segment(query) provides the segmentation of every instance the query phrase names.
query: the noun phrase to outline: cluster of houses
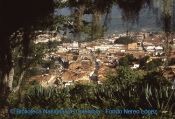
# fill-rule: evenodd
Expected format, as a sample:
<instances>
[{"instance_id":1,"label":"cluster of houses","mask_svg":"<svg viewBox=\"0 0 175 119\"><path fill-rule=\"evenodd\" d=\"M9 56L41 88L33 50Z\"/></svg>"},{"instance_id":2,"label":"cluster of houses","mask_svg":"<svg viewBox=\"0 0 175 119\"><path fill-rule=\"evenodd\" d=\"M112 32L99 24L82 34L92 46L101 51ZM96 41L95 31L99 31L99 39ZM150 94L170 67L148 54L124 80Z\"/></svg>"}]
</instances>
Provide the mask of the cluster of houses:
<instances>
[{"instance_id":1,"label":"cluster of houses","mask_svg":"<svg viewBox=\"0 0 175 119\"><path fill-rule=\"evenodd\" d=\"M79 43L75 41L72 43L64 43L56 48L59 48L57 49L57 53L66 53L71 51L72 52L78 52L79 50Z\"/></svg>"},{"instance_id":2,"label":"cluster of houses","mask_svg":"<svg viewBox=\"0 0 175 119\"><path fill-rule=\"evenodd\" d=\"M59 53L66 53L71 51L72 52L84 52L86 50L90 50L94 52L98 50L102 53L107 53L105 52L112 53L121 52L125 52L129 50L129 51L131 50L140 51L144 50L145 52L152 53L155 55L162 55L163 53L163 45L159 37L159 40L155 40L153 39L155 38L150 38L149 35L148 33L142 33L135 35L133 33L129 34L134 38L136 39L136 42L130 43L126 45L127 44L117 44L113 43L116 42L114 41L121 37L125 37L127 35L125 34L120 34L116 36L116 35L110 38L106 38L104 41L99 44L96 44L90 45L90 43L79 43L75 41L72 43L64 43L61 45L56 48L58 48L57 51ZM151 40L144 40L146 39L150 39ZM107 42L104 42L105 41Z\"/></svg>"},{"instance_id":3,"label":"cluster of houses","mask_svg":"<svg viewBox=\"0 0 175 119\"><path fill-rule=\"evenodd\" d=\"M95 42L93 45L89 45L92 44L87 42L81 43L75 41L71 43L64 43L58 46L57 47L57 53L77 52L83 52L86 50L90 50L94 52L98 50L102 53L107 53L105 52L112 53L122 52L131 51L144 51L148 53L151 53L157 56L158 55L162 55L163 53L163 45L161 37L161 35L150 33L143 33L141 32L139 33L132 32L128 34L125 33L116 35L117 34L114 34L110 37L103 39L103 41L97 44ZM38 43L46 43L50 41L55 41L55 40L59 42L61 41L61 37L52 33L53 34L42 34L37 36L37 40L35 41L36 45ZM130 43L126 45L127 44L115 44L114 42L121 37L125 37L129 35L135 39L136 39L135 42ZM175 39L172 41L175 42Z\"/></svg>"},{"instance_id":4,"label":"cluster of houses","mask_svg":"<svg viewBox=\"0 0 175 119\"><path fill-rule=\"evenodd\" d=\"M33 42L36 44L41 43L46 43L50 41L56 41L61 42L61 36L56 33L48 32L50 33L42 33L35 38L37 39Z\"/></svg>"},{"instance_id":5,"label":"cluster of houses","mask_svg":"<svg viewBox=\"0 0 175 119\"><path fill-rule=\"evenodd\" d=\"M96 41L79 43L80 42L75 41L71 43L63 43L58 46L57 45L57 50L52 53L51 54L55 56L59 56L59 59L57 60L58 64L61 63L66 70L68 75L70 72L70 77L69 78L77 77L79 79L83 79L83 77L89 77L89 80L94 80L98 81L98 75L104 75L103 73L101 74L95 73L99 70L100 70L105 67L111 68L116 67L120 58L129 53L134 55L135 57L140 55L143 56L148 55L154 57L161 57L164 53L164 46L163 40L161 36L161 34L147 33L130 33L129 35L133 38L135 39L134 42L126 44L115 44L115 41L121 37L125 37L129 34L123 34L115 35L115 34L111 37ZM73 59L69 58L65 58L68 54L75 54L78 58L74 61ZM139 65L140 64L136 63L130 68L135 69L139 68ZM87 73L81 77L81 72L84 72L82 71L87 72ZM75 64L74 68L70 69L69 65L70 66L74 66L71 64ZM38 37L42 37L44 36L40 36Z\"/></svg>"}]
</instances>

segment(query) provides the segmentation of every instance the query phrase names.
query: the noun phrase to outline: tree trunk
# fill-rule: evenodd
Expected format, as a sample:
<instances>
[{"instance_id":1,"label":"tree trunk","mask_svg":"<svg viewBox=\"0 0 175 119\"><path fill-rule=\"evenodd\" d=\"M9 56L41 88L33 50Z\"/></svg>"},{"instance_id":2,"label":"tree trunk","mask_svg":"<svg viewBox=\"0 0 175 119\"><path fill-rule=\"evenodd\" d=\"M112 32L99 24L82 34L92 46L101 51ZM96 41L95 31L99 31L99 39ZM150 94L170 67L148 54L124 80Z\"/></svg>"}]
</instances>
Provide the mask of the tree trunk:
<instances>
[{"instance_id":1,"label":"tree trunk","mask_svg":"<svg viewBox=\"0 0 175 119\"><path fill-rule=\"evenodd\" d=\"M16 93L20 88L22 82L23 76L24 78L25 71L22 71L22 72L19 78L18 83L16 87L13 87L14 77L15 73L14 72L14 67L11 67L10 72L5 74L3 78L1 79L3 83L1 84L0 93L0 119L2 116L2 118L6 117L5 118L9 117L10 113L9 115L9 108L11 107L8 101L9 95L12 93Z\"/></svg>"},{"instance_id":2,"label":"tree trunk","mask_svg":"<svg viewBox=\"0 0 175 119\"><path fill-rule=\"evenodd\" d=\"M13 92L17 92L20 88L23 78L25 74L25 70L24 72L23 70L19 78L17 86L14 88L13 87Z\"/></svg>"},{"instance_id":3,"label":"tree trunk","mask_svg":"<svg viewBox=\"0 0 175 119\"><path fill-rule=\"evenodd\" d=\"M8 78L9 74L5 74L3 78L1 79L3 80L1 85L0 96L0 118L5 118L3 117L8 118L9 117L8 108L9 107L8 98L10 94L10 90L8 84Z\"/></svg>"},{"instance_id":4,"label":"tree trunk","mask_svg":"<svg viewBox=\"0 0 175 119\"><path fill-rule=\"evenodd\" d=\"M102 26L103 27L101 23L101 13L97 11L95 11L93 12L92 21L92 37L91 35L92 39L93 40L102 36L103 35L102 31L103 33L102 29L103 30Z\"/></svg>"},{"instance_id":5,"label":"tree trunk","mask_svg":"<svg viewBox=\"0 0 175 119\"><path fill-rule=\"evenodd\" d=\"M14 74L14 68L12 67L9 73L8 80L8 86L10 90L11 92L13 88L13 84Z\"/></svg>"}]
</instances>

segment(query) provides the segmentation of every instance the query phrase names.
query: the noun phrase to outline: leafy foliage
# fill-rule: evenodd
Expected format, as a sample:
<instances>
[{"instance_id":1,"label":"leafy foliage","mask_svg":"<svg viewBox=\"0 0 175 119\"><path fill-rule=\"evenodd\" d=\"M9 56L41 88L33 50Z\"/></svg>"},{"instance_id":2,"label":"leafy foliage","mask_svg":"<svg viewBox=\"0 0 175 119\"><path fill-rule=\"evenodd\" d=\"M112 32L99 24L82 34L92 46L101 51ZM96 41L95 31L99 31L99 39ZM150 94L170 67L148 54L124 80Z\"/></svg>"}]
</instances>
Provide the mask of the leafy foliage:
<instances>
[{"instance_id":1,"label":"leafy foliage","mask_svg":"<svg viewBox=\"0 0 175 119\"><path fill-rule=\"evenodd\" d=\"M119 65L122 66L127 66L132 65L133 61L136 61L136 58L131 54L126 54L125 56L119 59Z\"/></svg>"},{"instance_id":2,"label":"leafy foliage","mask_svg":"<svg viewBox=\"0 0 175 119\"><path fill-rule=\"evenodd\" d=\"M106 80L103 85L99 85L95 84L91 85L84 85L78 84L74 86L65 88L60 90L61 89L51 88L45 89L40 86L34 88L30 88L23 98L23 104L25 108L48 109L98 109L102 110L107 109L121 109L119 108L138 109L142 110L145 109L158 109L158 114L156 117L158 118L162 116L167 118L171 118L173 113L175 112L175 108L174 103L175 95L174 91L171 87L170 83L161 75L161 72L156 71L148 73L148 74L143 72L139 70L132 70L126 67L121 67L117 69L116 74L108 75ZM90 117L95 119L96 115L78 115L74 114L76 115L71 115L75 118ZM111 115L101 114L100 117L114 118L115 117L121 117L121 115L109 116ZM129 117L133 116L134 117L148 117L151 115L130 115ZM168 114L163 114L162 111L168 111ZM51 115L54 117L60 117L60 115ZM40 115L46 118L48 115ZM122 115L122 117L127 117L127 115ZM65 117L68 115L63 115L61 116ZM35 114L31 116L36 117Z\"/></svg>"},{"instance_id":3,"label":"leafy foliage","mask_svg":"<svg viewBox=\"0 0 175 119\"><path fill-rule=\"evenodd\" d=\"M117 41L113 42L116 44L120 44L129 45L127 44L132 43L136 41L131 37L127 36L125 37L121 37L115 40Z\"/></svg>"},{"instance_id":4,"label":"leafy foliage","mask_svg":"<svg viewBox=\"0 0 175 119\"><path fill-rule=\"evenodd\" d=\"M20 0L13 1L9 0L1 0L0 3L0 33L1 37L0 50L0 78L3 79L14 65L19 64L18 66L26 66L30 57L26 57L29 56L34 57L38 51L37 58L42 60L42 46L34 49L37 51L31 52L30 49L30 42L36 35L35 31L42 30L57 30L62 27L72 29L78 36L81 31L95 36L91 37L92 39L100 37L104 31L99 21L100 15L105 13L108 14L114 3L117 3L120 8L122 9L124 21L134 20L138 20L139 13L141 9L145 4L149 4L149 0L135 0L131 1L127 0L88 0L70 0L64 4L58 2L56 6L62 7L67 5L72 8L74 8L77 14L69 20L78 22L72 25L65 23L68 22L67 17L59 16L54 16L54 7L53 0L30 0L26 1ZM128 108L138 108L142 109L147 108L156 108L160 110L159 112L167 110L169 114L166 118L170 118L174 112L174 103L175 97L174 92L162 76L160 72L150 72L144 75L139 71L134 71L126 67L119 67L119 68L114 76L108 76L109 80L102 85L91 86L77 85L75 87L67 88L60 90L52 88L44 89L41 87L31 88L24 97L22 104L18 107L43 108L91 108L95 109L123 107ZM161 65L161 62L153 61L146 63L147 59L143 59L140 65L149 70ZM163 17L165 32L170 32L171 28L171 16L165 13ZM3 84L3 80L0 80L0 89L2 98L1 104L7 104L4 100L8 95L7 88ZM83 13L89 14L93 14L92 30L89 26L90 23L85 22L81 22ZM131 64L133 58L127 56L120 60L120 65L127 66ZM125 40L120 38L119 43L126 44L133 42L133 40L126 37ZM49 44L51 45L55 48L55 44ZM13 54L17 50L18 54ZM15 60L15 56L19 56ZM164 9L166 6L164 3ZM166 0L164 0L165 4Z\"/></svg>"},{"instance_id":5,"label":"leafy foliage","mask_svg":"<svg viewBox=\"0 0 175 119\"><path fill-rule=\"evenodd\" d=\"M151 61L145 65L145 69L149 71L149 70L153 70L157 68L158 68L158 67L163 65L163 61L162 63L161 59L156 59Z\"/></svg>"},{"instance_id":6,"label":"leafy foliage","mask_svg":"<svg viewBox=\"0 0 175 119\"><path fill-rule=\"evenodd\" d=\"M144 57L139 60L140 62L140 67L144 67L145 66L147 62L150 58L149 56L146 56Z\"/></svg>"},{"instance_id":7,"label":"leafy foliage","mask_svg":"<svg viewBox=\"0 0 175 119\"><path fill-rule=\"evenodd\" d=\"M163 61L160 59L155 59L151 60L150 56L146 56L144 57L139 60L140 64L140 68L144 69L148 71L153 70L155 70L159 67L163 65Z\"/></svg>"}]
</instances>

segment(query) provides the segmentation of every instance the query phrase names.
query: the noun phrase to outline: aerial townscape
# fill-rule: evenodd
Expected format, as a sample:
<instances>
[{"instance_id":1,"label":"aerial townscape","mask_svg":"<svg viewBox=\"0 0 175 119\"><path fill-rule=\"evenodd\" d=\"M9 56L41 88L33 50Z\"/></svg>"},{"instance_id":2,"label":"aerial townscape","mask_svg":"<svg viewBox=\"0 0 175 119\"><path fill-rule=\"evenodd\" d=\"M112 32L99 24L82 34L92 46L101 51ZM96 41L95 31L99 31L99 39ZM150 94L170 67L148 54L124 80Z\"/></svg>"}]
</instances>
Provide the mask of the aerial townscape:
<instances>
[{"instance_id":1,"label":"aerial townscape","mask_svg":"<svg viewBox=\"0 0 175 119\"><path fill-rule=\"evenodd\" d=\"M123 65L127 65L134 70L143 68L141 60L144 58L148 57L146 63L150 65L148 68L162 68L163 69L165 64L168 60L170 64L169 67L173 74L171 74L169 80L173 80L174 77L172 77L175 72L175 66L173 63L175 59L175 36L171 44L172 48L169 52L169 56L167 60L165 49L166 47L166 42L163 36L163 33L153 32L131 32L129 33L113 34L109 37L105 38L101 38L91 42L80 42L76 41L68 42L62 42L60 35L53 36L46 34L39 35L37 40L36 38L35 44L44 44L49 45L50 42L54 42L58 44L56 47L50 47L47 53L44 54L43 60L46 62L53 62L50 66L44 68L40 66L34 68L40 70L38 75L32 76L30 80L35 80L40 82L44 86L51 86L51 85L56 87L60 85L64 87L78 83L92 83L97 82L95 83L101 84L106 78L108 71L113 71L117 67ZM160 62L159 66L149 64L149 62ZM124 60L128 56L133 57L133 61ZM60 81L60 84L56 83Z\"/></svg>"},{"instance_id":2,"label":"aerial townscape","mask_svg":"<svg viewBox=\"0 0 175 119\"><path fill-rule=\"evenodd\" d=\"M175 0L0 0L0 119L175 119Z\"/></svg>"}]
</instances>

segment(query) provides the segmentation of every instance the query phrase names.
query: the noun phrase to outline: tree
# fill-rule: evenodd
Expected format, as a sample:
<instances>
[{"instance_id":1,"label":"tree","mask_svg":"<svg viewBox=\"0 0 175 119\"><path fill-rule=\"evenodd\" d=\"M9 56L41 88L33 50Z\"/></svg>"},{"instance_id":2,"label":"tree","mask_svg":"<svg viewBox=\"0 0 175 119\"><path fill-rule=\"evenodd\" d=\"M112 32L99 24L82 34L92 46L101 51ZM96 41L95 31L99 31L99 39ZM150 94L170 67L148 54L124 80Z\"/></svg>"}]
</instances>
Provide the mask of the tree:
<instances>
[{"instance_id":1,"label":"tree","mask_svg":"<svg viewBox=\"0 0 175 119\"><path fill-rule=\"evenodd\" d=\"M161 59L156 59L151 61L145 65L145 69L149 71L152 70L153 70L157 68L162 65L163 65L163 61L162 63Z\"/></svg>"},{"instance_id":2,"label":"tree","mask_svg":"<svg viewBox=\"0 0 175 119\"><path fill-rule=\"evenodd\" d=\"M59 21L53 19L59 17L53 17L53 0L30 0L26 1L22 0L0 0L0 34L1 38L0 45L0 109L7 105L7 99L10 93L14 91L14 89L19 89L19 87L23 78L25 70L33 61L30 57L35 55L30 54L30 44L32 39L34 39L39 30L48 30L57 28L57 26L53 26L54 23ZM81 21L84 13L89 13L93 14L93 20L91 34L93 39L99 37L104 30L101 30L100 17L101 14L108 13L113 4L116 0L78 0L69 0L69 2L74 2L73 6L76 10L75 11L75 16L73 28L75 33L79 33L83 30L82 26L86 23ZM126 106L130 105L130 102L128 105L128 97L132 97L135 96L134 100L142 99L141 95L140 98L137 93L143 94L147 91L148 92L154 92L154 94L150 93L147 93L149 98L158 102L156 97L166 95L165 98L167 99L171 91L167 90L162 93L160 89L157 94L157 89L149 90L144 90L144 86L142 91L138 88L139 89L132 94L132 87L128 87L128 90L122 90L116 91L117 87L113 88L115 89L109 90L99 89L101 92L97 90L96 95L93 99L98 102L104 102L104 107L110 107L112 103L116 104L111 106L116 106L117 104ZM150 0L117 0L117 3L122 10L123 14L123 20L126 21L132 20L137 21L141 8L144 7L145 3L149 3ZM169 52L168 48L169 48L168 41L171 30L171 20L172 18L170 10L171 0L164 0L163 12L163 23L164 29L166 36L167 49L167 53ZM59 96L59 100L56 102L50 98L52 95L48 96L49 99L42 92L41 96L45 96L47 100L41 100L41 106L43 103L47 106L49 101L53 103L52 107L55 103L61 103L58 101L61 101L63 104L66 99L70 100L68 93L61 93L64 95ZM123 75L118 76L124 79L136 79L131 76L135 76L134 72L127 69L122 69L118 71ZM124 58L124 66L130 64L128 58ZM39 102L40 95L36 98L34 95L32 98ZM122 98L120 97L124 98L118 102L112 101L118 98ZM13 87L14 81L18 82L17 87ZM104 97L107 97L113 103L106 101ZM170 104L174 105L173 99ZM139 102L146 102L143 100ZM16 80L14 77L16 74ZM59 22L63 20L61 19ZM137 85L138 87L141 85ZM119 103L122 102L123 104ZM97 34L94 33L97 32ZM164 100L162 101L168 101Z\"/></svg>"},{"instance_id":3,"label":"tree","mask_svg":"<svg viewBox=\"0 0 175 119\"><path fill-rule=\"evenodd\" d=\"M94 52L99 55L101 52L101 51L102 50L98 49Z\"/></svg>"},{"instance_id":4,"label":"tree","mask_svg":"<svg viewBox=\"0 0 175 119\"><path fill-rule=\"evenodd\" d=\"M127 22L131 21L132 22L138 22L139 17L139 13L144 6L146 5L150 5L150 0L134 0L130 1L124 0L117 0L117 3L119 7L120 7L122 11L122 15L123 21Z\"/></svg>"},{"instance_id":5,"label":"tree","mask_svg":"<svg viewBox=\"0 0 175 119\"><path fill-rule=\"evenodd\" d=\"M142 58L138 61L140 62L140 67L142 68L146 65L147 61L151 58L148 56L146 56Z\"/></svg>"},{"instance_id":6,"label":"tree","mask_svg":"<svg viewBox=\"0 0 175 119\"><path fill-rule=\"evenodd\" d=\"M128 60L126 57L123 57L119 59L119 65L121 66L125 66L125 67L129 65L129 61Z\"/></svg>"},{"instance_id":7,"label":"tree","mask_svg":"<svg viewBox=\"0 0 175 119\"><path fill-rule=\"evenodd\" d=\"M73 59L75 62L78 58L78 55L73 55Z\"/></svg>"},{"instance_id":8,"label":"tree","mask_svg":"<svg viewBox=\"0 0 175 119\"><path fill-rule=\"evenodd\" d=\"M148 84L152 87L156 87L154 88L158 89L164 86L166 87L167 86L171 86L169 80L168 80L164 77L162 72L160 71L150 71L152 72L148 72L146 76L145 74L144 80L143 80L145 84Z\"/></svg>"},{"instance_id":9,"label":"tree","mask_svg":"<svg viewBox=\"0 0 175 119\"><path fill-rule=\"evenodd\" d=\"M68 6L72 8L73 8L74 12L72 16L71 14L71 17L74 18L73 23L74 23L71 27L73 28L72 31L73 34L76 39L80 39L81 33L89 34L87 35L91 37L88 39L92 40L96 39L102 36L103 36L105 29L105 24L107 23L102 24L102 23L98 21L101 21L101 16L106 13L107 15L105 22L106 21L111 8L112 8L112 6L115 2L115 0L107 0L109 1L101 0L81 0L69 0L68 2ZM89 22L88 22L85 20L83 20L83 15L85 15L86 14L91 14L92 16L92 20Z\"/></svg>"},{"instance_id":10,"label":"tree","mask_svg":"<svg viewBox=\"0 0 175 119\"><path fill-rule=\"evenodd\" d=\"M111 74L107 75L107 81L105 82L111 82L112 85L125 85L127 87L129 85L131 85L135 83L136 82L142 81L140 80L143 79L144 73L141 71L136 71L131 69L131 68L123 66L119 66L121 67L117 68L115 74Z\"/></svg>"},{"instance_id":11,"label":"tree","mask_svg":"<svg viewBox=\"0 0 175 119\"><path fill-rule=\"evenodd\" d=\"M132 43L136 41L132 38L128 36L124 37L121 37L115 40L117 41L113 42L116 44L120 44L129 45L127 44Z\"/></svg>"},{"instance_id":12,"label":"tree","mask_svg":"<svg viewBox=\"0 0 175 119\"><path fill-rule=\"evenodd\" d=\"M127 66L132 65L132 62L136 60L134 56L131 54L126 54L125 56L119 59L119 65L122 66Z\"/></svg>"},{"instance_id":13,"label":"tree","mask_svg":"<svg viewBox=\"0 0 175 119\"><path fill-rule=\"evenodd\" d=\"M0 113L2 108L6 105L7 105L7 99L10 93L14 91L20 87L25 71L25 70L28 66L28 60L30 59L28 56L30 45L31 40L34 39L37 33L36 31L45 29L49 27L50 29L52 22L53 18L51 14L49 13L53 13L54 4L53 0L26 0L28 1L18 0L14 1L8 0L0 0L0 34L1 38L0 45L0 95L1 102L0 100ZM18 64L19 72L18 71L19 76L17 79L18 84L17 87L13 87L14 79L14 77L16 73L16 67ZM17 60L19 62L14 62ZM19 57L14 57L17 56Z\"/></svg>"}]
</instances>

